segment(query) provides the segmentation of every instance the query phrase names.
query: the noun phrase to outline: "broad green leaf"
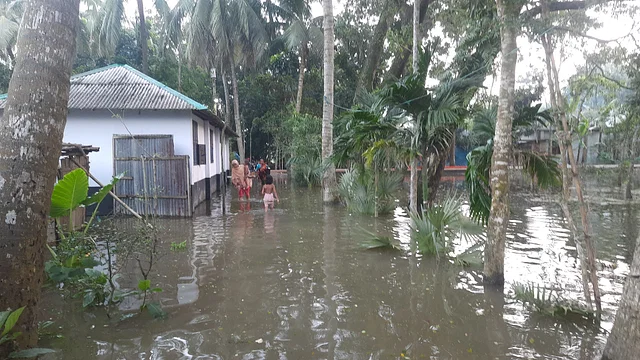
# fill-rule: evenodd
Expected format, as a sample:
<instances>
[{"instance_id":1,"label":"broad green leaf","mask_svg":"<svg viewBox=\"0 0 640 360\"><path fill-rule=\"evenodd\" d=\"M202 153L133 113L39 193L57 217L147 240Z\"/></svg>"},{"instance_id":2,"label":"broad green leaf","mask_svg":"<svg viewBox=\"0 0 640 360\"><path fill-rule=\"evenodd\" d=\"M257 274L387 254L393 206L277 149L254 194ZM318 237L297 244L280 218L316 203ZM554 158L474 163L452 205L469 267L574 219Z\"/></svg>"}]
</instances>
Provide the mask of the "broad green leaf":
<instances>
[{"instance_id":1,"label":"broad green leaf","mask_svg":"<svg viewBox=\"0 0 640 360\"><path fill-rule=\"evenodd\" d=\"M160 304L153 302L155 303L151 303L147 304L146 308L149 313L150 314L155 318L162 318L166 317L166 312L161 308Z\"/></svg>"},{"instance_id":2,"label":"broad green leaf","mask_svg":"<svg viewBox=\"0 0 640 360\"><path fill-rule=\"evenodd\" d=\"M151 285L150 280L146 279L148 280L143 280L139 281L138 286L139 290L144 292L145 291L149 290Z\"/></svg>"},{"instance_id":3,"label":"broad green leaf","mask_svg":"<svg viewBox=\"0 0 640 360\"><path fill-rule=\"evenodd\" d=\"M113 188L113 184L108 184L100 189L99 191L87 198L82 202L82 205L87 206L95 204L100 204Z\"/></svg>"},{"instance_id":4,"label":"broad green leaf","mask_svg":"<svg viewBox=\"0 0 640 360\"><path fill-rule=\"evenodd\" d=\"M50 216L55 218L65 216L69 214L69 212L80 206L87 197L88 187L89 187L88 178L84 170L80 169L75 169L67 174L55 185L51 199L51 203Z\"/></svg>"},{"instance_id":5,"label":"broad green leaf","mask_svg":"<svg viewBox=\"0 0 640 360\"><path fill-rule=\"evenodd\" d=\"M0 312L0 330L4 325L4 324L11 312L9 311L2 311L4 312Z\"/></svg>"},{"instance_id":6,"label":"broad green leaf","mask_svg":"<svg viewBox=\"0 0 640 360\"><path fill-rule=\"evenodd\" d=\"M9 354L9 358L13 359L16 358L32 358L37 357L37 356L46 354L55 353L56 351L52 349L42 348L33 348L24 350L21 351L13 352Z\"/></svg>"},{"instance_id":7,"label":"broad green leaf","mask_svg":"<svg viewBox=\"0 0 640 360\"><path fill-rule=\"evenodd\" d=\"M11 313L7 318L4 325L4 329L0 336L3 336L13 329L23 311L24 311L25 307L22 307L12 312Z\"/></svg>"},{"instance_id":8,"label":"broad green leaf","mask_svg":"<svg viewBox=\"0 0 640 360\"><path fill-rule=\"evenodd\" d=\"M86 292L84 297L83 300L83 307L87 307L93 303L96 297L96 295L94 291L92 290Z\"/></svg>"},{"instance_id":9,"label":"broad green leaf","mask_svg":"<svg viewBox=\"0 0 640 360\"><path fill-rule=\"evenodd\" d=\"M161 292L163 291L162 288L157 287L152 289L151 288L151 292Z\"/></svg>"},{"instance_id":10,"label":"broad green leaf","mask_svg":"<svg viewBox=\"0 0 640 360\"><path fill-rule=\"evenodd\" d=\"M87 268L92 268L101 264L101 263L94 259L93 257L89 256L87 257L83 257L79 262L82 267Z\"/></svg>"}]
</instances>

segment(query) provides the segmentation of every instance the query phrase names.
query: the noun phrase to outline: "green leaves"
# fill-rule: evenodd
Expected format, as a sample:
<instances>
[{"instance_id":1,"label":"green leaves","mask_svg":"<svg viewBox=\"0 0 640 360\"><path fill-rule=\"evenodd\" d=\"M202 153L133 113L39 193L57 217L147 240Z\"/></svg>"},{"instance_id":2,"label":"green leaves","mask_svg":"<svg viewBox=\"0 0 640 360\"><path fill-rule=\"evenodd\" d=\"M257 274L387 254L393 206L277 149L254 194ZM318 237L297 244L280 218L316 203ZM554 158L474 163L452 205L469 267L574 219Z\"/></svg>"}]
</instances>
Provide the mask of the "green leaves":
<instances>
[{"instance_id":1,"label":"green leaves","mask_svg":"<svg viewBox=\"0 0 640 360\"><path fill-rule=\"evenodd\" d=\"M161 307L159 303L153 302L146 305L146 308L150 315L157 319L164 318L165 318L167 314L166 313Z\"/></svg>"},{"instance_id":2,"label":"green leaves","mask_svg":"<svg viewBox=\"0 0 640 360\"><path fill-rule=\"evenodd\" d=\"M476 236L482 232L482 228L472 225L468 219L461 213L461 200L449 197L440 203L426 209L419 213L411 213L410 216L412 220L411 225L415 232L415 239L418 246L418 250L424 254L446 255L452 247L452 242L458 235L467 236Z\"/></svg>"},{"instance_id":3,"label":"green leaves","mask_svg":"<svg viewBox=\"0 0 640 360\"><path fill-rule=\"evenodd\" d=\"M25 307L20 308L12 312L2 312L2 315L0 315L0 319L5 318L4 322L0 323L0 327L4 324L4 328L0 336L4 337L6 335L11 331L17 322ZM5 313L9 313L6 316Z\"/></svg>"},{"instance_id":4,"label":"green leaves","mask_svg":"<svg viewBox=\"0 0 640 360\"><path fill-rule=\"evenodd\" d=\"M150 289L151 285L151 284L150 280L146 279L148 280L140 280L138 284L138 289L143 292L144 292Z\"/></svg>"},{"instance_id":5,"label":"green leaves","mask_svg":"<svg viewBox=\"0 0 640 360\"><path fill-rule=\"evenodd\" d=\"M65 175L55 186L51 199L51 203L50 216L55 218L65 216L78 207L83 203L87 197L88 187L89 187L88 178L84 170L80 169L76 169Z\"/></svg>"}]
</instances>

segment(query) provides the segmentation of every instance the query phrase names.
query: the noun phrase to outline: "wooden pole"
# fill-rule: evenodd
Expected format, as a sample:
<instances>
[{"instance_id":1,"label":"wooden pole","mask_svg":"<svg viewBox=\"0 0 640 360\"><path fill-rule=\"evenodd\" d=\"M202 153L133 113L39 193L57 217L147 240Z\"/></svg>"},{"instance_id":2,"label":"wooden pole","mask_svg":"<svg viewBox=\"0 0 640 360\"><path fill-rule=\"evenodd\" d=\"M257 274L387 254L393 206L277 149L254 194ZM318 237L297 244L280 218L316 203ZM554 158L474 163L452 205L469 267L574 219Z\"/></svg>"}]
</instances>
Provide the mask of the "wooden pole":
<instances>
[{"instance_id":1,"label":"wooden pole","mask_svg":"<svg viewBox=\"0 0 640 360\"><path fill-rule=\"evenodd\" d=\"M127 204L111 191L109 191L109 194L117 201L127 210L138 219L143 220L143 218L135 211L127 205ZM72 159L70 160L80 168L86 172L89 177L101 187L105 186L86 169L75 161L76 160Z\"/></svg>"}]
</instances>

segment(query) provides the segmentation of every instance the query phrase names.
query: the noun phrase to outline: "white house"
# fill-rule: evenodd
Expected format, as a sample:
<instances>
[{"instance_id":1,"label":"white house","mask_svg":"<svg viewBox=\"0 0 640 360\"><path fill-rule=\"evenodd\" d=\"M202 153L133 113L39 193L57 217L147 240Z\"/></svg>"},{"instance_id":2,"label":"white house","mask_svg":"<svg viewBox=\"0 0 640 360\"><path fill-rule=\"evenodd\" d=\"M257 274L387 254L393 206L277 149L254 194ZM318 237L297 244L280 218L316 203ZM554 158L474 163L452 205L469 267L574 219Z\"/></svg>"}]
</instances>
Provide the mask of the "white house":
<instances>
[{"instance_id":1,"label":"white house","mask_svg":"<svg viewBox=\"0 0 640 360\"><path fill-rule=\"evenodd\" d=\"M157 81L129 66L116 64L72 76L70 90L69 109L63 142L92 145L100 147L100 151L90 155L90 171L101 183L108 183L114 175L114 145L116 137L130 135L171 135L173 139L175 155L185 155L189 157L188 176L190 183L191 210L218 189L223 167L226 172L229 168L229 137L237 136L230 128L226 128L223 147L224 154L221 159L220 134L225 125L223 121L205 106ZM0 116L1 118L6 99L6 95L0 95ZM97 184L92 182L91 186L97 188Z\"/></svg>"}]
</instances>

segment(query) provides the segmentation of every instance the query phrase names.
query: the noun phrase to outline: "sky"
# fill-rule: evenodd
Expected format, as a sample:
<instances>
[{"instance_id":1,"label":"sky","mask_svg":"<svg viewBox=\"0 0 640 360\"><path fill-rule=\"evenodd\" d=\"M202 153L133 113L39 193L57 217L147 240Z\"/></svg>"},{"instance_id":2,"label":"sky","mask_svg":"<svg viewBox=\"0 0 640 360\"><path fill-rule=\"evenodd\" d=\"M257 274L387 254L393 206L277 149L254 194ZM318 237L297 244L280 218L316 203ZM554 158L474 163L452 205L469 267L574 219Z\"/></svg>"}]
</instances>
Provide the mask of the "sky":
<instances>
[{"instance_id":1,"label":"sky","mask_svg":"<svg viewBox=\"0 0 640 360\"><path fill-rule=\"evenodd\" d=\"M638 35L635 37L640 40L640 24L635 24L631 16L623 16L615 19L603 13L597 15L603 24L602 28L590 30L587 34L604 40L617 39L626 35L635 27L634 33ZM518 38L519 55L517 69L517 79L525 79L528 73L544 71L544 52L540 45L531 43L524 37ZM589 39L585 44L575 42L563 50L562 57L559 50L556 54L556 60L559 66L561 82L565 83L576 71L576 67L584 62L582 51L596 48L597 42ZM127 0L125 11L128 17L133 20L137 13L136 0ZM485 83L492 93L497 94L499 83L499 74L495 73L495 78L489 77ZM311 7L313 16L322 16L322 6L320 1L313 1ZM338 14L343 10L344 6L342 2L334 0L334 15ZM153 7L153 0L144 0L145 7L149 12ZM634 44L628 39L621 41L628 48L636 48ZM170 7L174 6L178 0L167 0Z\"/></svg>"}]
</instances>

